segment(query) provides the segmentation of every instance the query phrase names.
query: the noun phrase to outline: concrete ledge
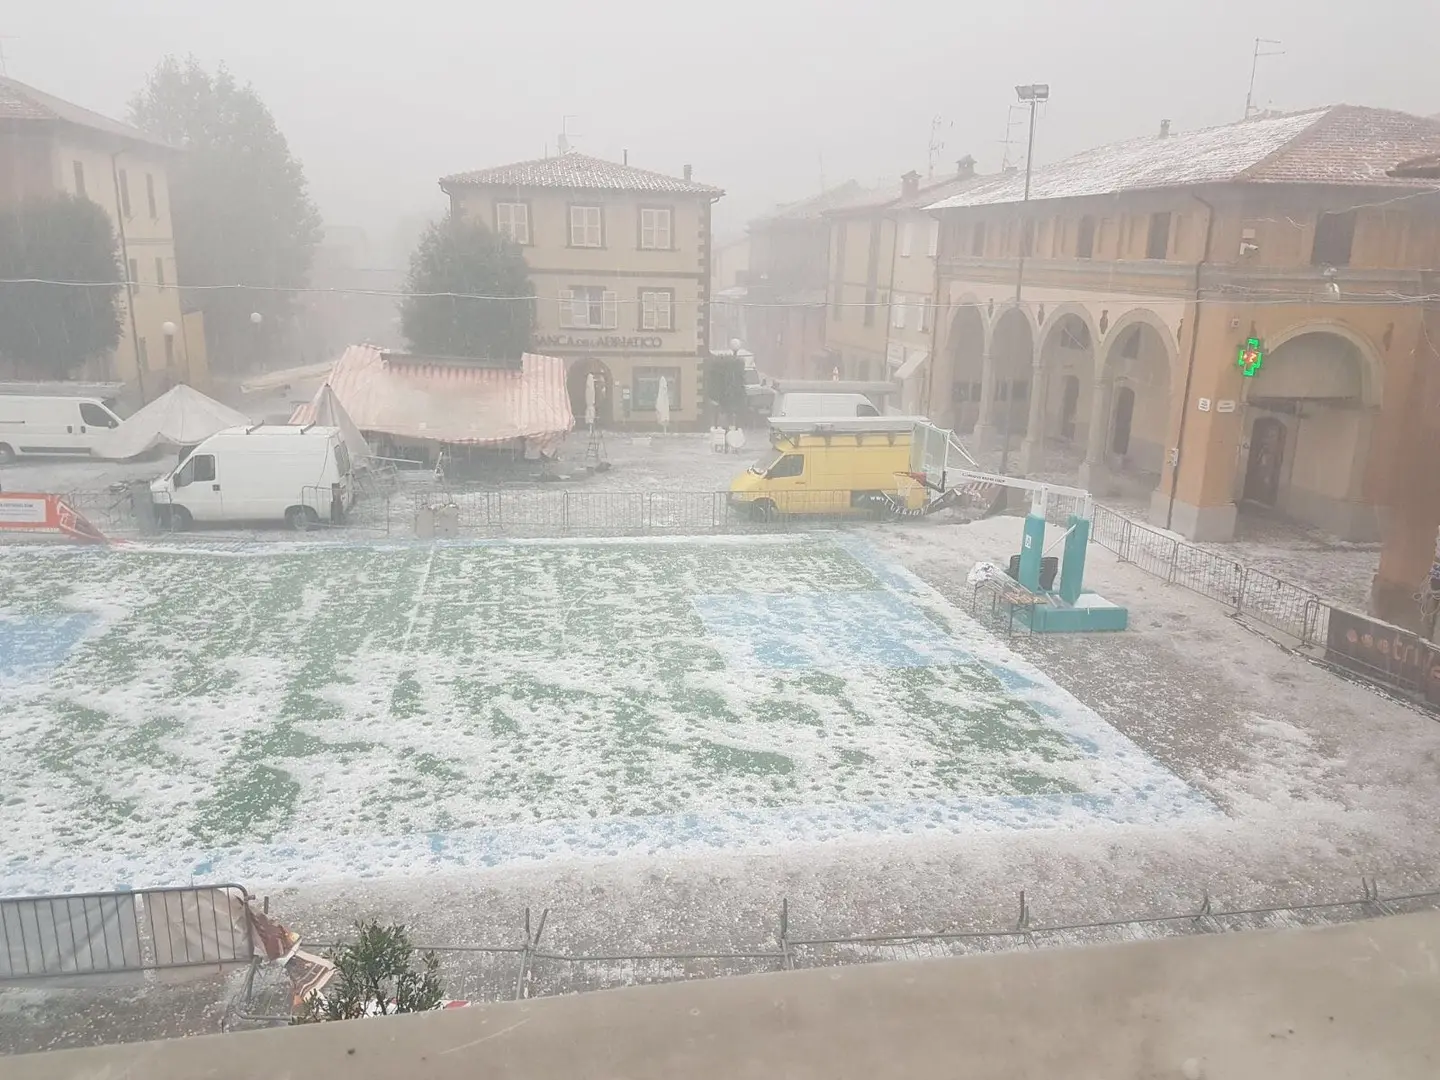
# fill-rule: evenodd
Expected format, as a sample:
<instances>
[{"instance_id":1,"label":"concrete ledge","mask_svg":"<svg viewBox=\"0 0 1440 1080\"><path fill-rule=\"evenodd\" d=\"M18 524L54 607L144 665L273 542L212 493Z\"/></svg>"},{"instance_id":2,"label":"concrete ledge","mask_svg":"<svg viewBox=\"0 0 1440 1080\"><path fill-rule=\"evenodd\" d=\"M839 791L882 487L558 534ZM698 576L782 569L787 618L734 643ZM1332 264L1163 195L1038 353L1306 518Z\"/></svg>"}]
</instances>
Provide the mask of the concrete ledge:
<instances>
[{"instance_id":1,"label":"concrete ledge","mask_svg":"<svg viewBox=\"0 0 1440 1080\"><path fill-rule=\"evenodd\" d=\"M562 1080L773 1080L883 1080L919 1077L1097 1080L1325 1080L1342 1077L1433 1080L1440 1068L1440 911L1313 929L1197 936L1119 945L839 968L655 986L475 1007L451 1012L22 1056L3 1063L7 1080L131 1077L155 1080L344 1076L350 1080L461 1080Z\"/></svg>"}]
</instances>

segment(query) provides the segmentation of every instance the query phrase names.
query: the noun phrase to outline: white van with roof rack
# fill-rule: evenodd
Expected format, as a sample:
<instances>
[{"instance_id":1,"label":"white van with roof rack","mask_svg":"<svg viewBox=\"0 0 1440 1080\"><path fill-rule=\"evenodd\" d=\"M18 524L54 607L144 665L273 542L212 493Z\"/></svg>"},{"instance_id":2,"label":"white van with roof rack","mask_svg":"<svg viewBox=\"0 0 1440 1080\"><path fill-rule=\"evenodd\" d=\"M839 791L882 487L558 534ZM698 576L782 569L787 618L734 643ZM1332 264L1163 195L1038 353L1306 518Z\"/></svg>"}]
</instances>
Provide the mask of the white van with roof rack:
<instances>
[{"instance_id":1,"label":"white van with roof rack","mask_svg":"<svg viewBox=\"0 0 1440 1080\"><path fill-rule=\"evenodd\" d=\"M338 524L353 501L352 464L339 427L260 425L225 429L198 444L171 473L151 483L151 493L160 526L181 531L193 523L283 521L294 529L305 529L323 522Z\"/></svg>"}]
</instances>

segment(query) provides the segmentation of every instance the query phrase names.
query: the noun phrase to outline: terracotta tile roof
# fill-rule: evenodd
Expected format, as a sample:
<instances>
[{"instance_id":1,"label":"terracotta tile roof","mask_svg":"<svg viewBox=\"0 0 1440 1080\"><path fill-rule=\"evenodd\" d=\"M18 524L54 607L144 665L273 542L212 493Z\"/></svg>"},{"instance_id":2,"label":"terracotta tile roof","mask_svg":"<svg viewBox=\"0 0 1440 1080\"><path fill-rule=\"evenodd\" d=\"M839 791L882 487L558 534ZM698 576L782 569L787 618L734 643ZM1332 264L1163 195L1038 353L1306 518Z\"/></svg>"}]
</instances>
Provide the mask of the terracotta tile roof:
<instances>
[{"instance_id":1,"label":"terracotta tile roof","mask_svg":"<svg viewBox=\"0 0 1440 1080\"><path fill-rule=\"evenodd\" d=\"M719 188L574 152L451 175L440 180L442 188L465 186L493 186L523 188L549 188L706 195L718 197L724 193Z\"/></svg>"},{"instance_id":2,"label":"terracotta tile roof","mask_svg":"<svg viewBox=\"0 0 1440 1080\"><path fill-rule=\"evenodd\" d=\"M1246 170L1244 179L1252 181L1350 185L1395 184L1387 172L1400 162L1422 154L1440 152L1440 121L1395 111L1338 104L1322 112L1318 119L1271 156Z\"/></svg>"},{"instance_id":3,"label":"terracotta tile roof","mask_svg":"<svg viewBox=\"0 0 1440 1080\"><path fill-rule=\"evenodd\" d=\"M1135 140L1099 147L1033 171L1030 198L1036 201L1219 183L1296 183L1364 186L1416 184L1416 180L1391 177L1387 173L1400 161L1440 149L1440 121L1386 110L1340 105L1291 114L1263 117L1220 127ZM1017 171L992 178L932 204L932 210L1019 202L1023 198L1024 174Z\"/></svg>"},{"instance_id":4,"label":"terracotta tile roof","mask_svg":"<svg viewBox=\"0 0 1440 1080\"><path fill-rule=\"evenodd\" d=\"M23 121L56 122L82 127L108 135L169 149L176 149L162 140L143 131L36 89L9 77L0 76L0 121Z\"/></svg>"},{"instance_id":5,"label":"terracotta tile roof","mask_svg":"<svg viewBox=\"0 0 1440 1080\"><path fill-rule=\"evenodd\" d=\"M1393 177L1423 178L1430 179L1440 178L1440 153L1432 153L1402 161L1388 172Z\"/></svg>"}]
</instances>

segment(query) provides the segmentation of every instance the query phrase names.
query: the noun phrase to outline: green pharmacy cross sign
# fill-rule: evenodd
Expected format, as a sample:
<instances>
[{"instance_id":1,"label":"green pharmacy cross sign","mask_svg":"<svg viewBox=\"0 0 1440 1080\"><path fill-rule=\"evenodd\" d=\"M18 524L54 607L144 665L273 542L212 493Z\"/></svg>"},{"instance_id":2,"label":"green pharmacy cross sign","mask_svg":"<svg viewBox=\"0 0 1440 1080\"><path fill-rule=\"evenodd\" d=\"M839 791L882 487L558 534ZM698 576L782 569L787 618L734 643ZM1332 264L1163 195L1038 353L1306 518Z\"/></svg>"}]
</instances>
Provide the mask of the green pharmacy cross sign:
<instances>
[{"instance_id":1,"label":"green pharmacy cross sign","mask_svg":"<svg viewBox=\"0 0 1440 1080\"><path fill-rule=\"evenodd\" d=\"M1237 354L1237 365L1244 377L1253 377L1260 371L1263 365L1265 354L1261 341L1255 337L1249 337L1239 348Z\"/></svg>"}]
</instances>

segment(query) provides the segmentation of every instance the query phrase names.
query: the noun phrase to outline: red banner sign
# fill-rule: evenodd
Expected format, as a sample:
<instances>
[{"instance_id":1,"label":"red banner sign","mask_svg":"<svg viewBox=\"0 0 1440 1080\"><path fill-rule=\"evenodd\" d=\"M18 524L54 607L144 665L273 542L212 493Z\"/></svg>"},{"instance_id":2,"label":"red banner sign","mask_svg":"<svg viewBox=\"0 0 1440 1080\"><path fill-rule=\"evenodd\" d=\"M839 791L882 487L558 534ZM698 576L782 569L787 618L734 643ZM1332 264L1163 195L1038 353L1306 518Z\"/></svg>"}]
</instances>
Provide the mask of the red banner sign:
<instances>
[{"instance_id":1,"label":"red banner sign","mask_svg":"<svg viewBox=\"0 0 1440 1080\"><path fill-rule=\"evenodd\" d=\"M83 542L104 543L106 538L86 518L56 494L0 492L0 532L13 533L23 532L60 535Z\"/></svg>"}]
</instances>

